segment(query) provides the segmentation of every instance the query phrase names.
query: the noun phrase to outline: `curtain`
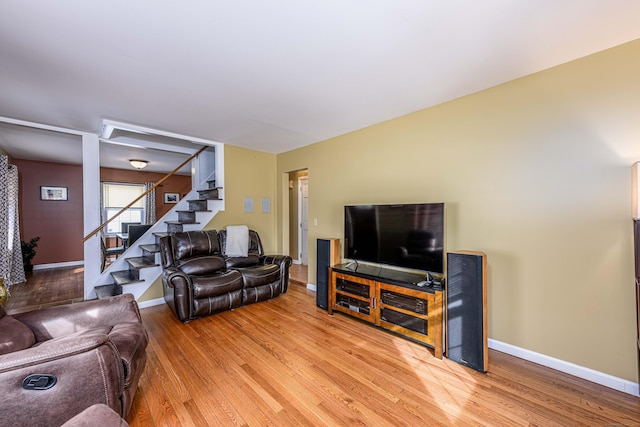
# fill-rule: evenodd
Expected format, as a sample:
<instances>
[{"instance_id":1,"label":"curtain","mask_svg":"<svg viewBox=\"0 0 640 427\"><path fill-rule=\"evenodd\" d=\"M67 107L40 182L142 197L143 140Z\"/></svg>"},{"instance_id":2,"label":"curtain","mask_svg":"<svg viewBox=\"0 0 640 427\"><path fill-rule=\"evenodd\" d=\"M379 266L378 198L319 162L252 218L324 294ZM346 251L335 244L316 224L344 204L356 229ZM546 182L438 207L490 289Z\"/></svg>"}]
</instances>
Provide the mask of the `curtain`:
<instances>
[{"instance_id":1,"label":"curtain","mask_svg":"<svg viewBox=\"0 0 640 427\"><path fill-rule=\"evenodd\" d=\"M155 189L147 194L144 199L145 207L144 205L145 213L145 224L154 224L156 221L156 204ZM154 184L153 182L146 182L144 185L144 190L145 192L152 188Z\"/></svg>"},{"instance_id":2,"label":"curtain","mask_svg":"<svg viewBox=\"0 0 640 427\"><path fill-rule=\"evenodd\" d=\"M25 282L26 280L22 259L21 243L19 229L18 190L18 171L16 165L8 165L8 157L5 155L0 155L0 278L3 279L4 285L7 289L14 284Z\"/></svg>"}]
</instances>

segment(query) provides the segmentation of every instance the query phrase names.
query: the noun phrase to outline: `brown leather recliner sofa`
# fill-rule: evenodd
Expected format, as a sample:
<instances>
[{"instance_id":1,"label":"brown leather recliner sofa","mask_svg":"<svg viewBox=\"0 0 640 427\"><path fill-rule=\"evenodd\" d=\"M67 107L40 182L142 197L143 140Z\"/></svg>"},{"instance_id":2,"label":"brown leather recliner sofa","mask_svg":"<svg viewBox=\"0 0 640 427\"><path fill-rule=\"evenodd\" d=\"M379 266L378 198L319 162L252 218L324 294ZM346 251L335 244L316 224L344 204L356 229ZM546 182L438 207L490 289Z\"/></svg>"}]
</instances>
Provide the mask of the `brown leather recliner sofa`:
<instances>
[{"instance_id":1,"label":"brown leather recliner sofa","mask_svg":"<svg viewBox=\"0 0 640 427\"><path fill-rule=\"evenodd\" d=\"M165 301L179 319L184 322L208 315L276 297L288 290L289 270L292 260L290 256L282 255L265 255L261 241L257 231L249 230L248 252L246 256L232 257L224 255L227 241L227 231L206 230L173 233L160 239L161 256L163 268L162 282Z\"/></svg>"},{"instance_id":2,"label":"brown leather recliner sofa","mask_svg":"<svg viewBox=\"0 0 640 427\"><path fill-rule=\"evenodd\" d=\"M137 304L131 294L123 294L110 298L50 307L44 309L9 315L0 306L0 394L2 401L0 413L0 425L23 426L59 426L94 404L105 404L122 417L126 416L130 409L135 395L139 379L145 367L148 336L142 322Z\"/></svg>"}]
</instances>

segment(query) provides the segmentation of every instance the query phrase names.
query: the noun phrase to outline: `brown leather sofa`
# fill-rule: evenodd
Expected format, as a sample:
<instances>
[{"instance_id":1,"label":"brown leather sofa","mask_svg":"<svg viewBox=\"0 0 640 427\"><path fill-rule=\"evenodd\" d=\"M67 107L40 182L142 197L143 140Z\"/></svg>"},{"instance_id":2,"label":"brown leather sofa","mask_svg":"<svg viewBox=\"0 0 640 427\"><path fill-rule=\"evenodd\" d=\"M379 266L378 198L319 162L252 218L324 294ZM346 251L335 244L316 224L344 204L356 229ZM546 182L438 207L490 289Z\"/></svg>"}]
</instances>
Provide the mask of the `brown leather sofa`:
<instances>
[{"instance_id":1,"label":"brown leather sofa","mask_svg":"<svg viewBox=\"0 0 640 427\"><path fill-rule=\"evenodd\" d=\"M139 379L145 367L148 336L142 324L137 304L131 294L124 294L110 298L57 306L8 316L0 306L0 395L2 399L2 409L0 413L0 425L23 426L59 426L95 403L105 404L122 417L126 416L130 409L135 395Z\"/></svg>"},{"instance_id":2,"label":"brown leather sofa","mask_svg":"<svg viewBox=\"0 0 640 427\"><path fill-rule=\"evenodd\" d=\"M165 301L179 319L184 322L215 313L236 308L240 306L273 298L287 291L289 278L289 268L292 261L291 257L283 255L265 256L261 241L257 232L249 230L249 249L246 257L228 257L223 255L226 242L226 231L205 230L173 233L160 239L161 256L163 268L162 282Z\"/></svg>"}]
</instances>

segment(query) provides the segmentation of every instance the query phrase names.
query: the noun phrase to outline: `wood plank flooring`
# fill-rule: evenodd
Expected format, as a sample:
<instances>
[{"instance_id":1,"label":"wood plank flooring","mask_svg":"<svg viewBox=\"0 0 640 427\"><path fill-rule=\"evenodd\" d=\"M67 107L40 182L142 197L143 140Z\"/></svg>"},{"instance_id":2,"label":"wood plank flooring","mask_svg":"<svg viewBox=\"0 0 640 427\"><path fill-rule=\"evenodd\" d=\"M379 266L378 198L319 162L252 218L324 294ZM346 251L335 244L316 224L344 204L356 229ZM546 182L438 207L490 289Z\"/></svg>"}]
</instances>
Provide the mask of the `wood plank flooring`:
<instances>
[{"instance_id":1,"label":"wood plank flooring","mask_svg":"<svg viewBox=\"0 0 640 427\"><path fill-rule=\"evenodd\" d=\"M83 301L84 291L84 268L81 266L60 268L36 270L27 276L27 282L15 285L11 289L11 295L5 307L7 313L13 313L29 311L49 306ZM290 269L290 279L307 284L307 265L293 264Z\"/></svg>"},{"instance_id":2,"label":"wood plank flooring","mask_svg":"<svg viewBox=\"0 0 640 427\"><path fill-rule=\"evenodd\" d=\"M289 292L275 299L217 314L185 324L180 323L165 305L142 310L143 319L151 338L147 368L141 380L134 406L127 419L131 426L260 426L264 425L283 426L427 426L434 425L457 426L471 425L494 426L577 426L640 425L640 399L494 351L490 351L490 372L482 374L447 360L434 359L432 350L338 313L332 316L315 307L315 295L299 283L292 283Z\"/></svg>"},{"instance_id":3,"label":"wood plank flooring","mask_svg":"<svg viewBox=\"0 0 640 427\"><path fill-rule=\"evenodd\" d=\"M147 366L141 379L133 407L127 418L131 426L299 426L428 426L435 425L458 426L585 426L640 425L640 399L629 395L498 352L490 350L489 373L482 374L447 360L434 359L432 350L338 313L331 316L315 306L315 293L306 290L306 272L294 278L287 293L277 298L183 324L163 305L140 310L150 337ZM36 271L26 284L14 286L7 308L15 312L80 299L82 295L82 270L68 268Z\"/></svg>"},{"instance_id":4,"label":"wood plank flooring","mask_svg":"<svg viewBox=\"0 0 640 427\"><path fill-rule=\"evenodd\" d=\"M49 306L83 301L84 291L84 270L83 266L63 268L36 270L32 273L28 274L26 282L14 285L10 288L10 296L5 307L7 313L13 313L29 311Z\"/></svg>"}]
</instances>

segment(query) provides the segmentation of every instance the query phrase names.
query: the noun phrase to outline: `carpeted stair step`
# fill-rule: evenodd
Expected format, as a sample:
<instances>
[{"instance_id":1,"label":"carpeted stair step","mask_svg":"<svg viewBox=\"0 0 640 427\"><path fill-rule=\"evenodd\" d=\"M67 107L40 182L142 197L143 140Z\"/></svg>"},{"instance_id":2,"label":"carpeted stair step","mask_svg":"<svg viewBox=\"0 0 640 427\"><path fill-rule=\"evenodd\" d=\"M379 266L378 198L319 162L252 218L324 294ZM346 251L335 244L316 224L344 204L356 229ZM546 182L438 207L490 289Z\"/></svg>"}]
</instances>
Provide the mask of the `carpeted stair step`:
<instances>
[{"instance_id":1,"label":"carpeted stair step","mask_svg":"<svg viewBox=\"0 0 640 427\"><path fill-rule=\"evenodd\" d=\"M190 210L202 212L210 212L210 210L208 210L208 199L204 198L200 198L198 199L193 199L187 200L189 207Z\"/></svg>"},{"instance_id":2,"label":"carpeted stair step","mask_svg":"<svg viewBox=\"0 0 640 427\"><path fill-rule=\"evenodd\" d=\"M141 245L138 247L142 249L142 250L152 254L158 253L160 252L160 248L159 244L144 244L146 245Z\"/></svg>"},{"instance_id":3,"label":"carpeted stair step","mask_svg":"<svg viewBox=\"0 0 640 427\"><path fill-rule=\"evenodd\" d=\"M179 210L175 212L179 213L178 214L178 222L183 223L192 223L196 221L196 211L190 210Z\"/></svg>"},{"instance_id":4,"label":"carpeted stair step","mask_svg":"<svg viewBox=\"0 0 640 427\"><path fill-rule=\"evenodd\" d=\"M219 197L219 188L207 188L209 189L197 190L197 191L200 197L201 198L205 198L211 200L221 200Z\"/></svg>"},{"instance_id":5,"label":"carpeted stair step","mask_svg":"<svg viewBox=\"0 0 640 427\"><path fill-rule=\"evenodd\" d=\"M147 257L142 256L140 257L134 257L126 258L126 262L130 265L130 268L138 270L144 268L154 267L160 265L151 260Z\"/></svg>"},{"instance_id":6,"label":"carpeted stair step","mask_svg":"<svg viewBox=\"0 0 640 427\"><path fill-rule=\"evenodd\" d=\"M118 271L110 273L116 285L120 285L120 286L129 284L134 283L138 283L144 281L139 278L139 274L138 270L121 270L123 271Z\"/></svg>"},{"instance_id":7,"label":"carpeted stair step","mask_svg":"<svg viewBox=\"0 0 640 427\"><path fill-rule=\"evenodd\" d=\"M184 231L183 226L183 225L196 224L200 224L199 222L195 221L190 222L170 221L164 221L167 225L167 230L169 233L176 232L180 232Z\"/></svg>"},{"instance_id":8,"label":"carpeted stair step","mask_svg":"<svg viewBox=\"0 0 640 427\"><path fill-rule=\"evenodd\" d=\"M122 294L122 287L114 283L112 284L97 286L94 289L96 293L98 299L103 299Z\"/></svg>"}]
</instances>

